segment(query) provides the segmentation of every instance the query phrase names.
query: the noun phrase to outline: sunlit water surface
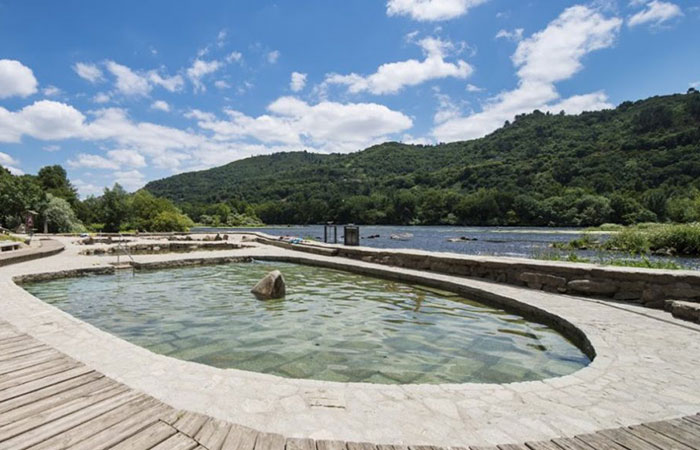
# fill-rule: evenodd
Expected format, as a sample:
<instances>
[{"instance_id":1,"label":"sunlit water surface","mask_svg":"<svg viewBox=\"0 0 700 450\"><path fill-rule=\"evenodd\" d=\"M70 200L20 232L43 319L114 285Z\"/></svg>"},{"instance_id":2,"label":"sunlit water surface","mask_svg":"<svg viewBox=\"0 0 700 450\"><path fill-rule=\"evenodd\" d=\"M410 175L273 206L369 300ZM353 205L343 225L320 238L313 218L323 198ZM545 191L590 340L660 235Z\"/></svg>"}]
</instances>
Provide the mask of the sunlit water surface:
<instances>
[{"instance_id":1,"label":"sunlit water surface","mask_svg":"<svg viewBox=\"0 0 700 450\"><path fill-rule=\"evenodd\" d=\"M589 360L579 349L557 332L544 325L528 321L519 316L446 292L332 270L284 263L253 262L222 265L121 273L32 283L24 286L30 293L84 321L133 343L161 354L222 368L235 368L287 377L335 381L397 384L410 383L453 383L472 382L501 383L541 379L572 373L588 364ZM259 301L250 292L250 288L269 271L281 269L287 281L287 297L281 300Z\"/></svg>"}]
</instances>

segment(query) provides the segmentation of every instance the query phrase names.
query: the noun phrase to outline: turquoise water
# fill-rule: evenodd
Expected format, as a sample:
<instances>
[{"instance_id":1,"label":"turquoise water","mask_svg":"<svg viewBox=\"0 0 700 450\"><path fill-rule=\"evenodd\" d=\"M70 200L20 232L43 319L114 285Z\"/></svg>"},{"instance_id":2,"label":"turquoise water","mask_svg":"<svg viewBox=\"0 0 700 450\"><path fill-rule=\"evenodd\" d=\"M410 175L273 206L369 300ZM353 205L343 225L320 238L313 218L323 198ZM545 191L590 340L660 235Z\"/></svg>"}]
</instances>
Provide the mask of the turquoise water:
<instances>
[{"instance_id":1,"label":"turquoise water","mask_svg":"<svg viewBox=\"0 0 700 450\"><path fill-rule=\"evenodd\" d=\"M448 292L326 269L284 263L255 262L221 265L131 272L64 279L26 284L24 288L37 297L99 328L157 353L222 368L235 368L287 377L335 381L396 384L415 383L458 383L467 382L500 383L541 379L572 373L588 364L589 360L576 346L547 326L525 320L521 317ZM287 296L283 300L258 301L248 290L273 268L281 270L287 281Z\"/></svg>"}]
</instances>

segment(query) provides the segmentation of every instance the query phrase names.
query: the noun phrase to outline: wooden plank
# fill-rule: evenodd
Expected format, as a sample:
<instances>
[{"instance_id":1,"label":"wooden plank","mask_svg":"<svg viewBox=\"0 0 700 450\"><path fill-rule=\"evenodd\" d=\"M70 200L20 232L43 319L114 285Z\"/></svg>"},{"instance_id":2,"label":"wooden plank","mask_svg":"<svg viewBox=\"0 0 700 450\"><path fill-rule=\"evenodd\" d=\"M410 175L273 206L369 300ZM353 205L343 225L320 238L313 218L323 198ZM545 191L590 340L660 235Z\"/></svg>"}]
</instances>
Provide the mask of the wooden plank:
<instances>
[{"instance_id":1,"label":"wooden plank","mask_svg":"<svg viewBox=\"0 0 700 450\"><path fill-rule=\"evenodd\" d=\"M88 374L53 385L13 399L0 403L0 415L6 412L53 396L86 384L104 377L101 373L91 372Z\"/></svg>"},{"instance_id":2,"label":"wooden plank","mask_svg":"<svg viewBox=\"0 0 700 450\"><path fill-rule=\"evenodd\" d=\"M525 442L526 447L532 450L560 450L562 449L551 441L538 441L536 442Z\"/></svg>"},{"instance_id":3,"label":"wooden plank","mask_svg":"<svg viewBox=\"0 0 700 450\"><path fill-rule=\"evenodd\" d=\"M503 450L529 450L525 445L513 444L505 444L503 445L497 445L498 449Z\"/></svg>"},{"instance_id":4,"label":"wooden plank","mask_svg":"<svg viewBox=\"0 0 700 450\"><path fill-rule=\"evenodd\" d=\"M4 375L12 372L36 365L43 362L63 357L62 353L49 349L44 350L44 351L22 356L18 358L0 363L0 375Z\"/></svg>"},{"instance_id":5,"label":"wooden plank","mask_svg":"<svg viewBox=\"0 0 700 450\"><path fill-rule=\"evenodd\" d=\"M204 424L194 437L197 442L210 450L220 450L229 432L231 425L226 422L212 418L211 418L204 423Z\"/></svg>"},{"instance_id":6,"label":"wooden plank","mask_svg":"<svg viewBox=\"0 0 700 450\"><path fill-rule=\"evenodd\" d=\"M673 426L668 422L658 421L660 422L649 422L642 425L659 433L684 444L691 448L700 450L700 440L697 435L696 435L678 427Z\"/></svg>"},{"instance_id":7,"label":"wooden plank","mask_svg":"<svg viewBox=\"0 0 700 450\"><path fill-rule=\"evenodd\" d=\"M177 433L149 450L191 450L198 446L197 442L188 436L181 433Z\"/></svg>"},{"instance_id":8,"label":"wooden plank","mask_svg":"<svg viewBox=\"0 0 700 450\"><path fill-rule=\"evenodd\" d=\"M14 420L12 416L13 411L11 411L4 416L10 423L10 424L0 428L0 442L4 441L32 429L80 410L90 405L126 392L126 388L117 389L113 388L107 388L95 392L87 393L79 398L52 408L45 410L40 413Z\"/></svg>"},{"instance_id":9,"label":"wooden plank","mask_svg":"<svg viewBox=\"0 0 700 450\"><path fill-rule=\"evenodd\" d=\"M175 413L174 409L157 401L153 407L147 407L115 425L104 430L71 447L71 450L103 450L108 449L119 443L128 439L159 421L159 419Z\"/></svg>"},{"instance_id":10,"label":"wooden plank","mask_svg":"<svg viewBox=\"0 0 700 450\"><path fill-rule=\"evenodd\" d=\"M592 447L580 441L568 438L557 438L552 440L553 442L564 450L591 450Z\"/></svg>"},{"instance_id":11,"label":"wooden plank","mask_svg":"<svg viewBox=\"0 0 700 450\"><path fill-rule=\"evenodd\" d=\"M675 419L668 421L669 424L682 429L688 432L696 435L700 440L700 424L689 421L682 419Z\"/></svg>"},{"instance_id":12,"label":"wooden plank","mask_svg":"<svg viewBox=\"0 0 700 450\"><path fill-rule=\"evenodd\" d=\"M66 415L64 410L60 412L56 411L52 412L60 417L54 420L44 420L44 418L40 418L40 422L44 425L35 426L28 430L24 430L22 433L11 438L2 443L3 449L8 450L22 450L55 436L79 425L105 413L139 396L137 392L127 390L114 395L112 391L104 394L112 396L95 403L95 398L90 398L90 403ZM13 428L13 432L17 432L14 424L8 428ZM30 421L22 425L23 427L32 422ZM0 434L4 432L3 428L0 432Z\"/></svg>"},{"instance_id":13,"label":"wooden plank","mask_svg":"<svg viewBox=\"0 0 700 450\"><path fill-rule=\"evenodd\" d=\"M285 446L285 450L315 450L316 447L315 443L312 439L304 438L287 438ZM354 447L349 450L371 450L359 447ZM358 445L357 443L352 445Z\"/></svg>"},{"instance_id":14,"label":"wooden plank","mask_svg":"<svg viewBox=\"0 0 700 450\"><path fill-rule=\"evenodd\" d=\"M469 449L472 450L497 450L499 449L495 446L470 446Z\"/></svg>"},{"instance_id":15,"label":"wooden plank","mask_svg":"<svg viewBox=\"0 0 700 450\"><path fill-rule=\"evenodd\" d=\"M0 391L12 387L50 375L74 368L79 366L80 364L73 360L64 357L59 359L48 361L38 365L22 369L15 372L0 376Z\"/></svg>"},{"instance_id":16,"label":"wooden plank","mask_svg":"<svg viewBox=\"0 0 700 450\"><path fill-rule=\"evenodd\" d=\"M0 353L4 352L8 349L18 346L26 345L28 343L36 343L36 340L26 335L14 335L16 336L9 337L0 341Z\"/></svg>"},{"instance_id":17,"label":"wooden plank","mask_svg":"<svg viewBox=\"0 0 700 450\"><path fill-rule=\"evenodd\" d=\"M665 450L690 450L691 448L687 446L654 431L641 425L628 427L626 430L637 437L656 446Z\"/></svg>"},{"instance_id":18,"label":"wooden plank","mask_svg":"<svg viewBox=\"0 0 700 450\"><path fill-rule=\"evenodd\" d=\"M158 421L127 439L114 446L111 450L128 450L149 449L163 442L167 439L176 434L177 432L172 426L161 421Z\"/></svg>"},{"instance_id":19,"label":"wooden plank","mask_svg":"<svg viewBox=\"0 0 700 450\"><path fill-rule=\"evenodd\" d=\"M348 450L376 450L377 448L374 444L363 442L358 443L356 442L349 442L345 445L347 445ZM308 450L310 449L303 448L301 449L297 449L300 450Z\"/></svg>"},{"instance_id":20,"label":"wooden plank","mask_svg":"<svg viewBox=\"0 0 700 450\"><path fill-rule=\"evenodd\" d=\"M118 385L110 379L102 378L90 383L77 386L73 389L33 402L29 403L6 412L0 415L0 427L6 426L13 422L29 417L73 400L79 399L90 393L101 391L111 386Z\"/></svg>"},{"instance_id":21,"label":"wooden plank","mask_svg":"<svg viewBox=\"0 0 700 450\"><path fill-rule=\"evenodd\" d=\"M693 423L700 424L700 415L696 415L692 416L688 416L684 417L684 420L689 421Z\"/></svg>"},{"instance_id":22,"label":"wooden plank","mask_svg":"<svg viewBox=\"0 0 700 450\"><path fill-rule=\"evenodd\" d=\"M643 450L658 450L658 447L651 444L626 431L627 430L619 428L617 429L602 430L597 433L599 433L628 449Z\"/></svg>"},{"instance_id":23,"label":"wooden plank","mask_svg":"<svg viewBox=\"0 0 700 450\"><path fill-rule=\"evenodd\" d=\"M345 442L341 441L333 440L316 440L316 450L346 450L347 448ZM257 450L257 445L255 449Z\"/></svg>"},{"instance_id":24,"label":"wooden plank","mask_svg":"<svg viewBox=\"0 0 700 450\"><path fill-rule=\"evenodd\" d=\"M586 434L577 435L575 439L582 441L594 448L598 450L627 450L623 446L618 444L605 436L597 433L592 433Z\"/></svg>"},{"instance_id":25,"label":"wooden plank","mask_svg":"<svg viewBox=\"0 0 700 450\"><path fill-rule=\"evenodd\" d=\"M256 450L284 450L285 444L285 439L282 435L274 433L264 433L260 432L257 437L254 448Z\"/></svg>"},{"instance_id":26,"label":"wooden plank","mask_svg":"<svg viewBox=\"0 0 700 450\"><path fill-rule=\"evenodd\" d=\"M0 361L5 361L9 360L28 354L34 353L45 350L51 347L48 347L43 344L37 342L25 348L19 349L12 351L0 353Z\"/></svg>"},{"instance_id":27,"label":"wooden plank","mask_svg":"<svg viewBox=\"0 0 700 450\"><path fill-rule=\"evenodd\" d=\"M11 388L40 379L66 371L80 366L77 362L68 360L64 358L64 359L53 361L39 367L32 367L27 369L27 371L15 377L12 376L0 381L0 391Z\"/></svg>"},{"instance_id":28,"label":"wooden plank","mask_svg":"<svg viewBox=\"0 0 700 450\"><path fill-rule=\"evenodd\" d=\"M53 375L28 383L26 383L16 387L0 391L0 402L6 401L49 386L93 372L91 369L83 366Z\"/></svg>"},{"instance_id":29,"label":"wooden plank","mask_svg":"<svg viewBox=\"0 0 700 450\"><path fill-rule=\"evenodd\" d=\"M68 448L128 418L138 411L156 403L154 399L147 397L141 397L130 401L106 413L85 422L73 428L46 440L32 447L31 450L51 450Z\"/></svg>"},{"instance_id":30,"label":"wooden plank","mask_svg":"<svg viewBox=\"0 0 700 450\"><path fill-rule=\"evenodd\" d=\"M194 437L207 421L208 417L201 414L185 411L172 425L176 430L191 437Z\"/></svg>"},{"instance_id":31,"label":"wooden plank","mask_svg":"<svg viewBox=\"0 0 700 450\"><path fill-rule=\"evenodd\" d=\"M225 441L222 446L222 450L253 450L258 436L258 432L250 428L235 424L233 424Z\"/></svg>"}]
</instances>

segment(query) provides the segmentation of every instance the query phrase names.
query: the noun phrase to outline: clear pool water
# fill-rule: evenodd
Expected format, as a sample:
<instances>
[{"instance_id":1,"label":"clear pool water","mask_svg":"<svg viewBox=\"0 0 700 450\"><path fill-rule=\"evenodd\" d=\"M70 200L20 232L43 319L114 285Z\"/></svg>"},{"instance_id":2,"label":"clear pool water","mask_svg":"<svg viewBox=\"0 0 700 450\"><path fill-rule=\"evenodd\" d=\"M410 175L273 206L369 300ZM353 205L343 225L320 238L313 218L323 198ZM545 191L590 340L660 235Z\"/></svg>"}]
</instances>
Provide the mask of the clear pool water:
<instances>
[{"instance_id":1,"label":"clear pool water","mask_svg":"<svg viewBox=\"0 0 700 450\"><path fill-rule=\"evenodd\" d=\"M451 293L333 270L284 263L255 262L122 273L64 279L26 284L25 289L41 299L99 328L160 354L222 368L235 368L287 377L335 381L396 384L411 383L458 383L467 382L500 383L541 379L572 373L588 364L589 360L580 350L556 331L518 316ZM272 269L281 269L287 281L287 297L281 300L259 301L248 290Z\"/></svg>"}]
</instances>

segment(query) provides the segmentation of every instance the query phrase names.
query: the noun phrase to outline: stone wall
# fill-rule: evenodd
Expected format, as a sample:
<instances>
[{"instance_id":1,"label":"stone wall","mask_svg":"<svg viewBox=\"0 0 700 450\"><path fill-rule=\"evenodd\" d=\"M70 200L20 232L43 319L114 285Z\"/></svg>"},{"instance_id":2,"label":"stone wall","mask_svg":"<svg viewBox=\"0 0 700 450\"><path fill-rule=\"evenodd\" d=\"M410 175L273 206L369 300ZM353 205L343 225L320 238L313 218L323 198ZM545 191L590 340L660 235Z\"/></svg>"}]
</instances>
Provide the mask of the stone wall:
<instances>
[{"instance_id":1,"label":"stone wall","mask_svg":"<svg viewBox=\"0 0 700 450\"><path fill-rule=\"evenodd\" d=\"M285 247L306 252L327 254L381 264L487 280L552 292L582 296L611 299L640 304L649 307L663 309L667 300L681 300L700 303L700 272L684 270L674 271L619 267L502 257L489 257L436 253L414 250L393 250L323 245L294 245L286 244ZM267 239L259 237L259 242L281 246L275 239Z\"/></svg>"}]
</instances>

